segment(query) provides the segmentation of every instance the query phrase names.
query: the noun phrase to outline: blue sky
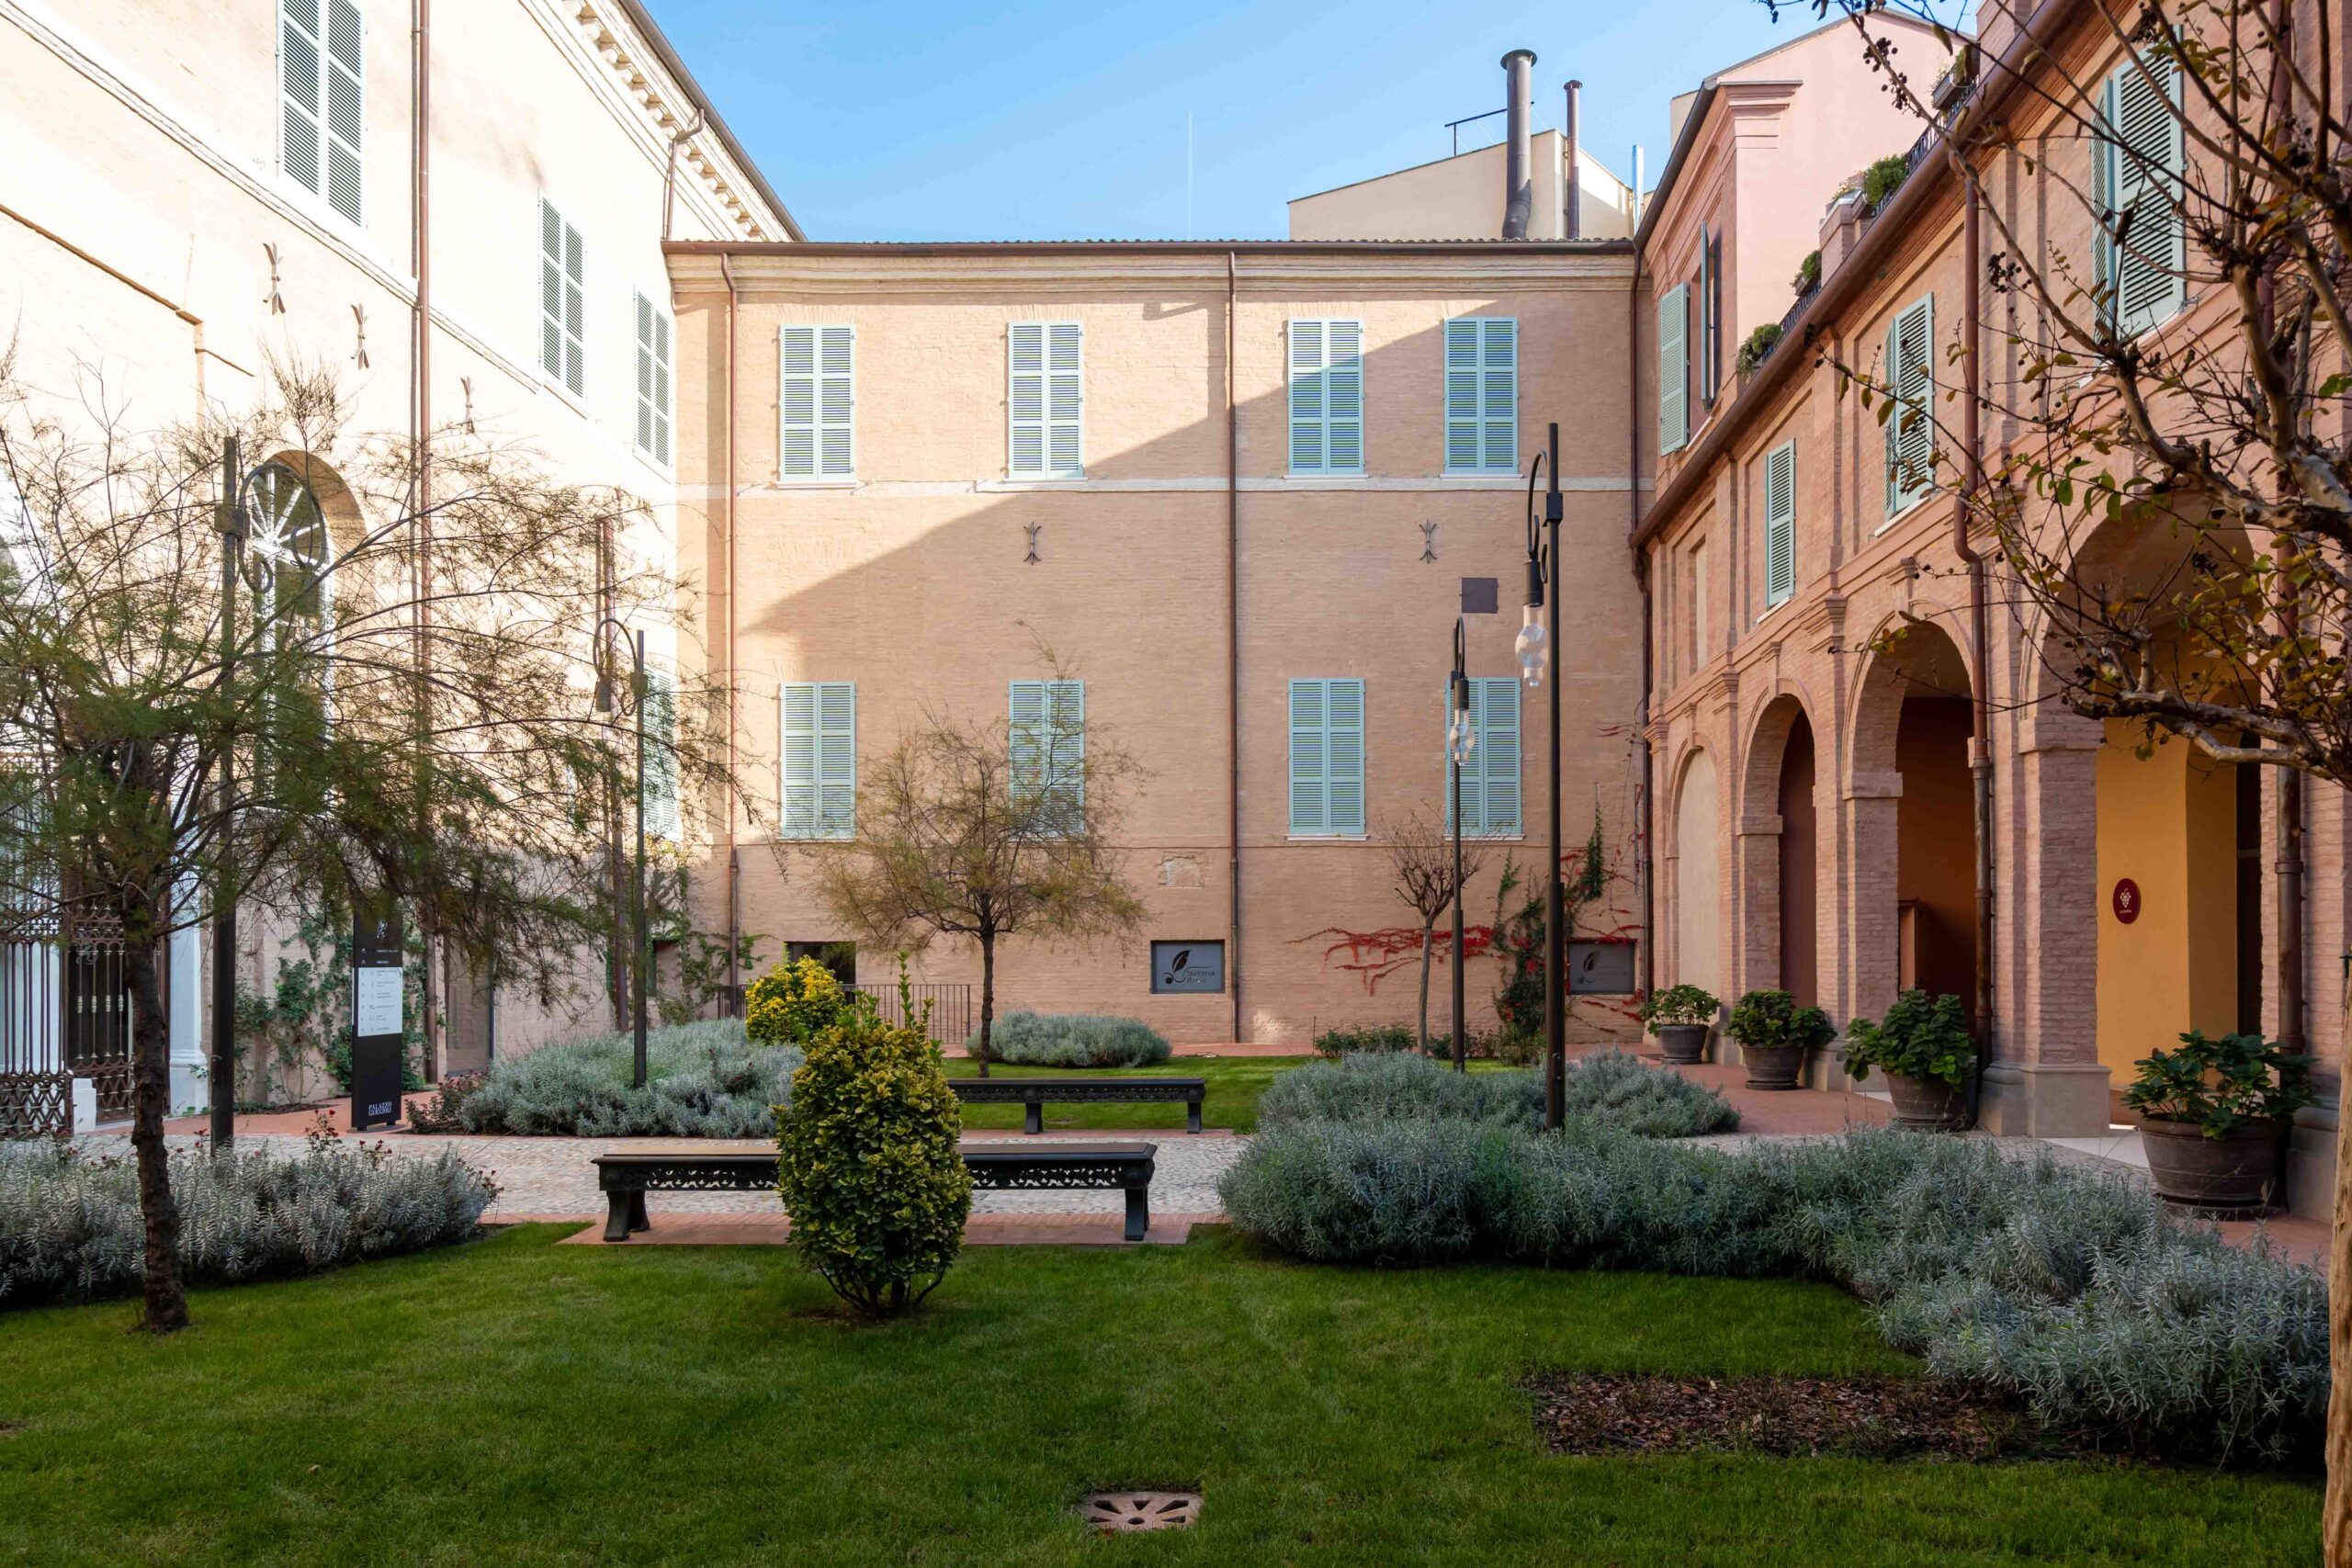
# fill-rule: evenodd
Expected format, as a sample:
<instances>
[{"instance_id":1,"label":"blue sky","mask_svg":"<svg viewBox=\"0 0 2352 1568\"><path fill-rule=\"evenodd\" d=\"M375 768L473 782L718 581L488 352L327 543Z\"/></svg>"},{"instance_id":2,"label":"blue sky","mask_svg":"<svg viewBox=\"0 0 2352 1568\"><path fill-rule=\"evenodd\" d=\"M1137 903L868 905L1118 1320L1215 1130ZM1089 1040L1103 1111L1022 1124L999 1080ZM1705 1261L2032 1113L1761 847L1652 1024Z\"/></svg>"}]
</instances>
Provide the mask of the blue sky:
<instances>
[{"instance_id":1,"label":"blue sky","mask_svg":"<svg viewBox=\"0 0 2352 1568\"><path fill-rule=\"evenodd\" d=\"M1809 6L1772 18L1759 0L1589 0L1544 8L1490 0L1373 0L1250 5L1231 0L1000 0L996 3L807 4L753 0L649 0L651 9L731 127L812 239L1183 238L1186 231L1186 113L1193 116L1193 234L1204 238L1282 237L1286 199L1446 154L1444 122L1501 105L1500 54L1521 44L1535 50L1535 126L1557 126L1566 78L1583 79L1585 135L1607 164L1625 175L1633 142L1644 143L1653 180L1665 157L1668 99L1703 76L1815 26Z\"/></svg>"}]
</instances>

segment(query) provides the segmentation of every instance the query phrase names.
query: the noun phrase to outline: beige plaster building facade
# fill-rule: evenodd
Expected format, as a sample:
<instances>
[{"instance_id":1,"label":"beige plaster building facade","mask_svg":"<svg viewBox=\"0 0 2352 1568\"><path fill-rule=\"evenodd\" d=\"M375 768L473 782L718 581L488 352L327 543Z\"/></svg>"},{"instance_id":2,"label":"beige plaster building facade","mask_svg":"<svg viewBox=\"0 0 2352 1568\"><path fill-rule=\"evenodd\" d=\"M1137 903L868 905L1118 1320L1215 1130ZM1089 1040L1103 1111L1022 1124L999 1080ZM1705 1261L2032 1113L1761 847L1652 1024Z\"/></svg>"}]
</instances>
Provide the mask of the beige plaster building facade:
<instances>
[{"instance_id":1,"label":"beige plaster building facade","mask_svg":"<svg viewBox=\"0 0 2352 1568\"><path fill-rule=\"evenodd\" d=\"M560 478L613 491L625 548L660 556L671 550L676 450L665 236L788 243L799 232L637 0L489 0L435 7L426 0L238 0L202 7L119 0L0 0L0 312L18 379L41 413L146 433L266 398L273 362L324 367L335 376L350 435L418 439L455 426L530 448ZM605 1010L594 976L575 998L498 998L447 958L440 1067L478 1065L494 1049L523 1049ZM206 944L191 931L175 942L170 978L175 1105L202 1102ZM243 983L266 991L284 953L250 921ZM299 454L331 475L338 453ZM364 517L330 515L331 532L364 525Z\"/></svg>"}]
</instances>

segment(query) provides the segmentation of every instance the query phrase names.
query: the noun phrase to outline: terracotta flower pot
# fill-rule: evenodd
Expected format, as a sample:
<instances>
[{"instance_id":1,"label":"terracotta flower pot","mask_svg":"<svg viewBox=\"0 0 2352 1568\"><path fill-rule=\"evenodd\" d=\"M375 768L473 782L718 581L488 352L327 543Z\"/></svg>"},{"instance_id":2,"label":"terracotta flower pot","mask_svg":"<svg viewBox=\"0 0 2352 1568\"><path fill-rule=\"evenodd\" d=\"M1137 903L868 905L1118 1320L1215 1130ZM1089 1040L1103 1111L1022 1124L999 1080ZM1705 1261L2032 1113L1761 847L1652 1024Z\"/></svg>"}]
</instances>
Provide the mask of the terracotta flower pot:
<instances>
[{"instance_id":1,"label":"terracotta flower pot","mask_svg":"<svg viewBox=\"0 0 2352 1568\"><path fill-rule=\"evenodd\" d=\"M1744 1061L1748 1074L1746 1088L1760 1090L1792 1090L1799 1088L1805 1053L1803 1046L1757 1046L1743 1043Z\"/></svg>"},{"instance_id":2,"label":"terracotta flower pot","mask_svg":"<svg viewBox=\"0 0 2352 1568\"><path fill-rule=\"evenodd\" d=\"M2200 1210L2227 1211L2262 1210L2270 1206L2278 1190L2288 1125L2284 1121L2250 1122L2220 1138L2208 1138L2198 1122L2143 1118L2140 1129L2154 1186L2158 1194L2172 1203Z\"/></svg>"},{"instance_id":3,"label":"terracotta flower pot","mask_svg":"<svg viewBox=\"0 0 2352 1568\"><path fill-rule=\"evenodd\" d=\"M1660 1024L1655 1029L1663 1060L1668 1063L1689 1065L1701 1063L1704 1060L1710 1026L1702 1024Z\"/></svg>"},{"instance_id":4,"label":"terracotta flower pot","mask_svg":"<svg viewBox=\"0 0 2352 1568\"><path fill-rule=\"evenodd\" d=\"M1897 1126L1919 1131L1950 1132L1958 1130L1966 1117L1967 1097L1965 1085L1953 1085L1939 1079L1925 1078L1887 1071L1886 1075L1894 1109L1894 1123Z\"/></svg>"}]
</instances>

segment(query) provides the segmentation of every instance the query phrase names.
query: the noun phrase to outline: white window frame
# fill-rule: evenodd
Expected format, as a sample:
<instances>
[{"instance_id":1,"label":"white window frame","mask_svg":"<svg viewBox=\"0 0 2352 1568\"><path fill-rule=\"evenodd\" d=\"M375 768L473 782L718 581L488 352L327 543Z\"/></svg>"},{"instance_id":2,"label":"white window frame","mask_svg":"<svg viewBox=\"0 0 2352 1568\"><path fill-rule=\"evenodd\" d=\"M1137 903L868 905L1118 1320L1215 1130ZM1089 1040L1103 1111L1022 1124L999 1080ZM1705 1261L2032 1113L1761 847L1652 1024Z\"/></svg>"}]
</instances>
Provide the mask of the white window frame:
<instances>
[{"instance_id":1,"label":"white window frame","mask_svg":"<svg viewBox=\"0 0 2352 1568\"><path fill-rule=\"evenodd\" d=\"M365 231L368 207L366 144L367 96L366 16L356 0L312 0L313 26L305 26L290 10L302 0L277 0L274 35L277 88L275 113L279 173L288 186L337 220ZM289 164L287 130L289 110L299 112L315 140L313 157L315 183L305 182ZM287 49L290 30L313 55L312 104L299 103L288 90L294 65ZM330 43L334 35L338 5L346 11L356 36L352 41L356 63L338 60ZM347 211L335 201L333 175L337 151L351 162L352 209ZM342 118L334 111L338 84L345 81L356 102L349 120L357 140L344 136L335 127Z\"/></svg>"},{"instance_id":2,"label":"white window frame","mask_svg":"<svg viewBox=\"0 0 2352 1568\"><path fill-rule=\"evenodd\" d=\"M786 485L842 485L856 483L857 333L854 324L840 322L786 322L779 328L778 481ZM808 334L808 370L793 371L795 333ZM804 467L793 452L795 433L806 433L807 460ZM842 354L842 368L829 370L827 355L835 347ZM808 418L796 418L796 392L804 393Z\"/></svg>"},{"instance_id":3,"label":"white window frame","mask_svg":"<svg viewBox=\"0 0 2352 1568\"><path fill-rule=\"evenodd\" d=\"M585 400L585 340L587 321L585 242L549 197L540 196L534 243L538 273L538 364L543 378L575 400ZM556 268L557 310L548 310L548 267ZM556 225L557 251L551 258L548 247L548 225L551 218ZM549 365L548 328L556 329L554 365ZM571 262L574 251L580 261L575 274Z\"/></svg>"},{"instance_id":4,"label":"white window frame","mask_svg":"<svg viewBox=\"0 0 2352 1568\"><path fill-rule=\"evenodd\" d=\"M637 416L632 436L636 450L665 469L673 466L675 447L675 322L667 310L654 298L639 289L632 294L632 326L636 347L634 384Z\"/></svg>"},{"instance_id":5,"label":"white window frame","mask_svg":"<svg viewBox=\"0 0 2352 1568\"><path fill-rule=\"evenodd\" d=\"M1007 478L1017 480L1067 480L1085 478L1085 367L1083 322L1069 320L1009 321L1005 339L1007 402ZM1020 368L1020 336L1029 330L1038 333L1038 368L1033 372ZM1068 418L1056 417L1054 380L1065 374L1073 379ZM1037 377L1037 418L1022 418L1023 394L1022 380L1026 374ZM1027 426L1035 426L1038 462L1024 466L1018 457L1022 432ZM1068 333L1074 362L1070 369L1063 372L1053 367L1057 334ZM1057 464L1055 459L1055 434L1058 427L1069 428L1072 460Z\"/></svg>"}]
</instances>

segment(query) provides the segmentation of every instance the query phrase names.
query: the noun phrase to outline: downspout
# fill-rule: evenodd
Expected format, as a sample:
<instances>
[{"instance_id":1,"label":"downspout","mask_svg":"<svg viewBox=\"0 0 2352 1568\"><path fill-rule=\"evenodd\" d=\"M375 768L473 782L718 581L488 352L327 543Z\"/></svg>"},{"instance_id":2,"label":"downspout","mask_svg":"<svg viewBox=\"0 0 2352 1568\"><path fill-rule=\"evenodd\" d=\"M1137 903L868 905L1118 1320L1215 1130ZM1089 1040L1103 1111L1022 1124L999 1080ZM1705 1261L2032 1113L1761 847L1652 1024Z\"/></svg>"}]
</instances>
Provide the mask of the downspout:
<instances>
[{"instance_id":1,"label":"downspout","mask_svg":"<svg viewBox=\"0 0 2352 1568\"><path fill-rule=\"evenodd\" d=\"M1245 1043L1241 970L1242 908L1239 807L1240 777L1240 700L1238 687L1238 512L1237 344L1238 258L1228 250L1225 360L1227 466L1227 657L1229 942L1227 975L1231 999L1231 1035L1236 1043Z\"/></svg>"},{"instance_id":2,"label":"downspout","mask_svg":"<svg viewBox=\"0 0 2352 1568\"><path fill-rule=\"evenodd\" d=\"M663 194L662 237L666 243L673 238L673 219L678 156L681 146L701 131L705 123L705 114L698 105L691 118L670 141Z\"/></svg>"},{"instance_id":3,"label":"downspout","mask_svg":"<svg viewBox=\"0 0 2352 1568\"><path fill-rule=\"evenodd\" d=\"M1634 567L1641 594L1642 642L1639 716L1642 739L1640 798L1641 852L1638 860L1642 931L1638 982L1645 998L1656 990L1654 755L1648 731L1654 696L1653 587L1645 548L1635 544ZM1628 299L1629 487L1629 538L1637 536L1644 518L1639 479L1642 457L1640 367L1643 355L1638 325L1642 293L1642 247L1637 226Z\"/></svg>"},{"instance_id":4,"label":"downspout","mask_svg":"<svg viewBox=\"0 0 2352 1568\"><path fill-rule=\"evenodd\" d=\"M2277 939L2276 964L2278 1002L2278 1039L2292 1055L2302 1055L2306 1035L2303 953L2303 776L2299 771L2279 769L2274 894ZM2283 538L2273 547L2281 585L2280 633L2290 642L2301 634L2300 600L2288 568L2293 551ZM2274 51L2269 90L2272 104L2289 101L2292 67L2291 48ZM2290 38L2285 0L2272 0L2269 14L2273 38ZM2267 274L2261 284L2265 321L2272 318L2271 282ZM2339 1073L2338 1099L2341 1116L2342 1085Z\"/></svg>"},{"instance_id":5,"label":"downspout","mask_svg":"<svg viewBox=\"0 0 2352 1568\"><path fill-rule=\"evenodd\" d=\"M413 32L412 259L415 288L413 349L412 449L414 465L414 504L419 534L419 601L417 614L420 652L429 656L432 530L430 478L431 436L430 0L414 0ZM447 950L435 953L436 934L429 930L421 933L426 944L423 995L427 1081L437 1081L447 1043L438 996Z\"/></svg>"},{"instance_id":6,"label":"downspout","mask_svg":"<svg viewBox=\"0 0 2352 1568\"><path fill-rule=\"evenodd\" d=\"M727 289L724 468L723 481L726 493L724 549L726 592L723 641L726 678L726 844L728 1007L735 1017L741 1013L740 955L741 924L740 856L737 836L738 798L736 739L737 722L736 432L737 393L737 321L739 295L727 252L721 251L718 256Z\"/></svg>"},{"instance_id":7,"label":"downspout","mask_svg":"<svg viewBox=\"0 0 2352 1568\"><path fill-rule=\"evenodd\" d=\"M1984 485L1979 422L1982 270L1979 195L1957 151L1948 152L1961 186L1963 207L1963 353L1965 383L1962 399L1962 491L1953 516L1953 549L1969 572L1972 654L1973 668L1970 757L1973 801L1975 940L1973 1014L1976 1070L1971 1084L1968 1126L1976 1126L1981 1110L1984 1078L1991 1055L1994 998L1993 769L1990 729L1988 608L1984 558L1969 541L1969 507Z\"/></svg>"}]
</instances>

